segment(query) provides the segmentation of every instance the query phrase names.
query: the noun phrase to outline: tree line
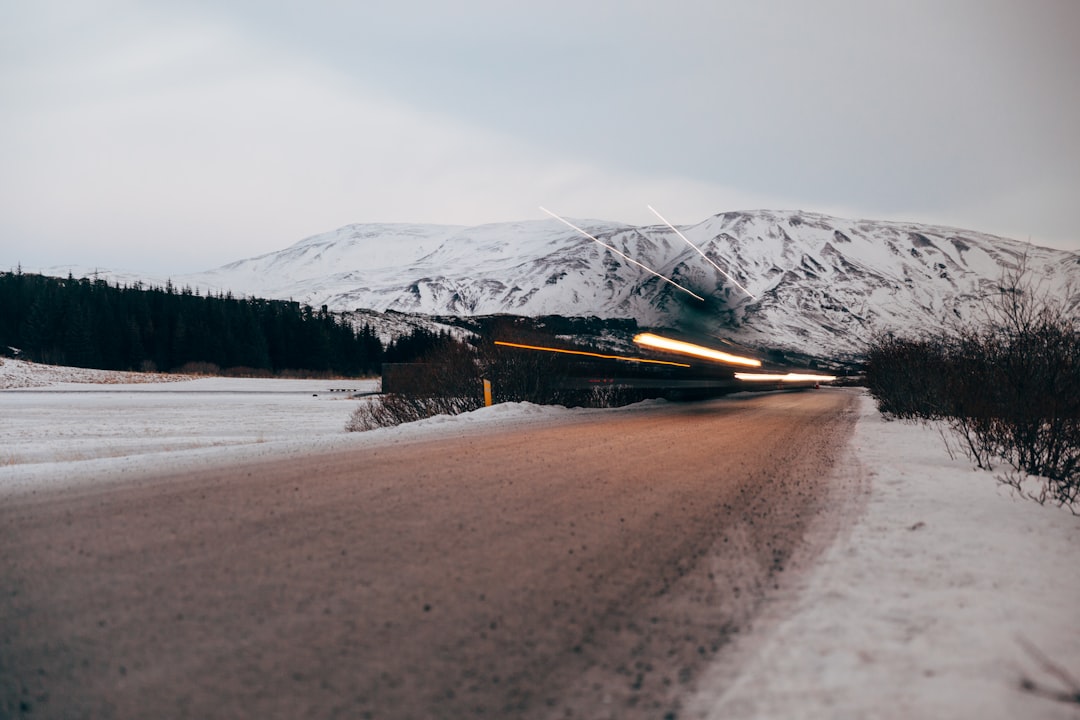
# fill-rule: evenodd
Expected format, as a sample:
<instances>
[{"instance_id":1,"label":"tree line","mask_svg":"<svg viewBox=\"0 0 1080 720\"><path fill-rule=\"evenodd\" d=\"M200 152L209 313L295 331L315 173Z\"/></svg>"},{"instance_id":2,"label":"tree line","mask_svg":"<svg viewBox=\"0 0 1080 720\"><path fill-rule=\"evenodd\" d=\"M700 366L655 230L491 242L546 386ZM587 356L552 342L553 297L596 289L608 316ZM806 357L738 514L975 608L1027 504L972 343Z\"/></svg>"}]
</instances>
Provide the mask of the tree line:
<instances>
[{"instance_id":1,"label":"tree line","mask_svg":"<svg viewBox=\"0 0 1080 720\"><path fill-rule=\"evenodd\" d=\"M203 295L188 288L112 284L100 279L58 278L19 272L0 273L0 351L19 352L22 358L44 363L111 370L173 371L192 366L242 369L258 374L278 374L295 371L355 376L377 374L384 361L407 362L447 339L422 327L385 346L370 326L355 328L324 307L318 311L294 301L234 297L231 293Z\"/></svg>"}]
</instances>

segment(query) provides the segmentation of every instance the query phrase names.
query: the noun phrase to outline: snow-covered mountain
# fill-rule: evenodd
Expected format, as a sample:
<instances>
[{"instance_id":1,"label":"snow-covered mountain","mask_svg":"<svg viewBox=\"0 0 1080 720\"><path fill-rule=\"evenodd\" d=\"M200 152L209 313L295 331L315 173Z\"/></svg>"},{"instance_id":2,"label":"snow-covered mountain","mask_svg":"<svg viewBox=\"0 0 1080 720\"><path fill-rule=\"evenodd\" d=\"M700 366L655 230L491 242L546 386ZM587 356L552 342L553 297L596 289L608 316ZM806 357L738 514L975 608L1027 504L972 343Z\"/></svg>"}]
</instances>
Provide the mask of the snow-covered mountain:
<instances>
[{"instance_id":1,"label":"snow-covered mountain","mask_svg":"<svg viewBox=\"0 0 1080 720\"><path fill-rule=\"evenodd\" d=\"M289 248L195 275L173 278L175 284L271 298L287 298L340 311L362 308L443 315L478 315L494 313L588 315L637 319L643 325L687 325L748 344L822 356L859 355L865 340L877 331L920 331L971 316L985 297L995 292L1002 272L1026 256L1031 275L1047 291L1064 298L1069 285L1080 290L1080 255L975 232L922 224L842 219L808 212L756 211L723 213L679 230L754 296L742 292L666 226L633 226L601 221L572 221L595 237L707 299L699 301L554 219L467 227L422 225L353 225L302 240ZM1079 310L1080 296L1072 296L1073 310Z\"/></svg>"}]
</instances>

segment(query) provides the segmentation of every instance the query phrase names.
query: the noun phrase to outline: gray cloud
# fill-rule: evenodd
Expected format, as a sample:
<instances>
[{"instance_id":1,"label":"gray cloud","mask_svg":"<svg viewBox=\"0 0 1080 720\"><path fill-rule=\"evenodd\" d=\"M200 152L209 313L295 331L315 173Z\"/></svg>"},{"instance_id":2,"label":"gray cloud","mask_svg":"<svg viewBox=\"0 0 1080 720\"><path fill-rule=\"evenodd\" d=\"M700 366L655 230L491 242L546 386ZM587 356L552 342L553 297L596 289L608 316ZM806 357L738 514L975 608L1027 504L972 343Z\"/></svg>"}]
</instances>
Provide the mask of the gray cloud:
<instances>
[{"instance_id":1,"label":"gray cloud","mask_svg":"<svg viewBox=\"0 0 1080 720\"><path fill-rule=\"evenodd\" d=\"M676 221L692 222L737 202L762 202L869 216L944 222L1078 249L1071 211L1080 190L1080 86L1074 80L1080 60L1072 35L1080 23L1080 4L1064 0L1027 2L574 2L559 0L527 5L481 1L368 3L116 2L5 4L0 57L0 149L15 161L0 173L3 256L14 238L59 238L79 226L93 248L155 229L169 238L211 237L219 255L226 240L237 255L265 250L345 222L376 220L481 222L531 216L541 201L574 214L645 223L644 202L677 207Z\"/></svg>"}]
</instances>

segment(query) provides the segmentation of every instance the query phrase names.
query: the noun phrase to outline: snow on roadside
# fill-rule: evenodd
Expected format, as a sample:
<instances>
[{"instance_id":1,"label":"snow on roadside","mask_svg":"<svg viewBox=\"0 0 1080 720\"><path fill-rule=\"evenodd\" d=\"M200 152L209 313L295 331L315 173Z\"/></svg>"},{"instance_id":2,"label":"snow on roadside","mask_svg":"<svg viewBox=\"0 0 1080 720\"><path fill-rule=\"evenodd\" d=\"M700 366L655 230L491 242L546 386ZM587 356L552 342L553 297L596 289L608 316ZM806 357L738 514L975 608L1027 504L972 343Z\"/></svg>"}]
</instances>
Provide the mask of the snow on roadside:
<instances>
[{"instance_id":1,"label":"snow on roadside","mask_svg":"<svg viewBox=\"0 0 1080 720\"><path fill-rule=\"evenodd\" d=\"M6 360L0 367L0 381L9 387L0 390L0 468L66 462L52 472L61 478L79 470L71 463L209 448L319 439L344 432L344 425L355 405L352 396L374 390L378 381L294 380L175 376L85 370Z\"/></svg>"},{"instance_id":2,"label":"snow on roadside","mask_svg":"<svg viewBox=\"0 0 1080 720\"><path fill-rule=\"evenodd\" d=\"M157 373L124 372L45 365L16 359L0 358L0 390L5 389L45 387L63 383L106 384L110 385L176 382L190 380L192 376Z\"/></svg>"},{"instance_id":3,"label":"snow on roadside","mask_svg":"<svg viewBox=\"0 0 1080 720\"><path fill-rule=\"evenodd\" d=\"M521 403L502 404L454 417L440 416L395 428L385 428L363 433L347 433L344 427L357 404L368 400L356 396L377 390L378 380L306 380L199 377L176 383L171 375L161 384L144 377L141 383L123 385L124 375L57 367L7 360L0 367L15 388L0 389L0 499L10 493L32 492L43 487L67 487L148 473L160 468L178 472L211 467L217 464L299 455L305 453L447 436L470 426L531 424L579 411Z\"/></svg>"},{"instance_id":4,"label":"snow on roadside","mask_svg":"<svg viewBox=\"0 0 1080 720\"><path fill-rule=\"evenodd\" d=\"M838 539L813 572L786 618L782 618L732 686L706 676L692 705L692 716L711 718L1079 718L1080 706L1053 701L1020 690L1024 676L1055 690L1066 690L1025 647L1029 644L1075 676L1080 675L1080 624L1075 613L1080 599L1080 573L1076 572L1080 535L1080 519L1064 509L1040 506L997 484L992 473L974 470L964 459L950 459L935 429L881 419L870 398L864 395L852 451L871 478L865 513L849 534Z\"/></svg>"}]
</instances>

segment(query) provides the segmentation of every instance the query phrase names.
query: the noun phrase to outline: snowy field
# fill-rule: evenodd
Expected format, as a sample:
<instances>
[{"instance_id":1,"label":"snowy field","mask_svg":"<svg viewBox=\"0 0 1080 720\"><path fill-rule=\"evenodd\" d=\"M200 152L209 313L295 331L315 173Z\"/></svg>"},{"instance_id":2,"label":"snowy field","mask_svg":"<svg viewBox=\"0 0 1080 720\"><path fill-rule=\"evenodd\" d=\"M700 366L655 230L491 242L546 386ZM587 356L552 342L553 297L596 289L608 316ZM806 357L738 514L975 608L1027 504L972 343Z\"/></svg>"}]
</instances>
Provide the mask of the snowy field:
<instances>
[{"instance_id":1,"label":"snowy field","mask_svg":"<svg viewBox=\"0 0 1080 720\"><path fill-rule=\"evenodd\" d=\"M749 660L734 685L718 682L725 669L705 673L689 708L692 718L1080 718L1080 704L1066 704L1040 695L1071 689L1042 656L1073 677L1080 675L1080 578L1075 556L1080 544L1080 516L1016 498L989 474L949 458L935 429L882 420L868 397L862 397L847 471L867 474L865 509L852 530L838 538L793 597L779 599L765 611L742 651ZM648 412L648 404L615 410L570 410L521 404L499 405L454 418L443 417L368 433L345 433L345 420L375 382L149 378L157 382L132 383L145 377L41 367L6 359L0 369L0 495L29 492L47 485L98 482L149 468L210 466L221 461L374 444L455 432L470 424L527 425L585 413ZM1036 693L1021 689L1024 678L1036 682Z\"/></svg>"},{"instance_id":2,"label":"snowy field","mask_svg":"<svg viewBox=\"0 0 1080 720\"><path fill-rule=\"evenodd\" d=\"M0 467L44 463L63 463L205 448L319 439L344 432L344 424L358 401L354 396L376 390L376 380L353 381L159 377L157 382L130 383L137 375L71 369L66 379L63 370L7 360L0 368L0 409Z\"/></svg>"},{"instance_id":3,"label":"snowy field","mask_svg":"<svg viewBox=\"0 0 1080 720\"><path fill-rule=\"evenodd\" d=\"M375 444L400 438L449 434L465 425L480 423L529 423L578 411L516 403L496 406L455 418L441 416L405 426L364 433L347 433L344 428L355 407L378 388L378 380L314 380L244 379L163 375L156 376L47 366L7 359L0 361L0 503L5 495L45 487L103 481L156 468L179 470L207 467L224 462Z\"/></svg>"}]
</instances>

